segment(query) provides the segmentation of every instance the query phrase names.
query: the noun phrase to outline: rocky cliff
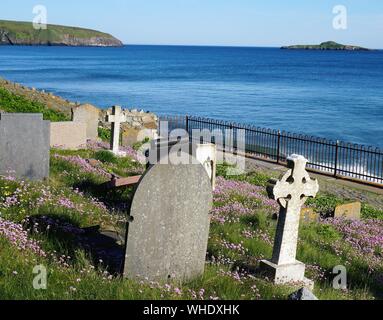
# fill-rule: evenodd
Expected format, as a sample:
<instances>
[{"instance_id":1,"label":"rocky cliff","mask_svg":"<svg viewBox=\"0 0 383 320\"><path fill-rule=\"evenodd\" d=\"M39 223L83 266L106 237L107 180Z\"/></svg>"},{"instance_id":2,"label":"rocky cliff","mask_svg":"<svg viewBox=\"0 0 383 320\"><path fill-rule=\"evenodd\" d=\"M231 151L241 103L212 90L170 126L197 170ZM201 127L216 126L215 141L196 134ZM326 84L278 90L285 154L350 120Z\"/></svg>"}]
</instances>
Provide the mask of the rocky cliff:
<instances>
[{"instance_id":1,"label":"rocky cliff","mask_svg":"<svg viewBox=\"0 0 383 320\"><path fill-rule=\"evenodd\" d=\"M0 45L35 45L58 46L97 46L102 47L123 46L122 42L109 34L93 30L80 28L54 25L47 25L47 29L35 30L31 22L22 22L6 21L0 20Z\"/></svg>"}]
</instances>

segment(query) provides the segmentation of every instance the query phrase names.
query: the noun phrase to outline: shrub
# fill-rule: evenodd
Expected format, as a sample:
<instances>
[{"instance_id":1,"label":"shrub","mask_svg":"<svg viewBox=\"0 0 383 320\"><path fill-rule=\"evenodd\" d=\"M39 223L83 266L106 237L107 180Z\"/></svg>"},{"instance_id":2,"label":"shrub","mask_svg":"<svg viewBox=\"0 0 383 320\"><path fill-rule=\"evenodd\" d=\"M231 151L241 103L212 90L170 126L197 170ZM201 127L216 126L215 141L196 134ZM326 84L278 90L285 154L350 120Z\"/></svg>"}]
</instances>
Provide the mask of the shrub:
<instances>
[{"instance_id":1,"label":"shrub","mask_svg":"<svg viewBox=\"0 0 383 320\"><path fill-rule=\"evenodd\" d=\"M103 140L104 141L110 141L111 137L111 130L109 129L104 128L100 127L98 129L98 134L99 138Z\"/></svg>"},{"instance_id":2,"label":"shrub","mask_svg":"<svg viewBox=\"0 0 383 320\"><path fill-rule=\"evenodd\" d=\"M311 198L307 200L306 204L311 207L315 208L317 212L324 216L328 216L332 215L335 211L335 208L339 205L343 204L346 202L342 199L341 199L334 195L326 194L320 194L315 198Z\"/></svg>"},{"instance_id":3,"label":"shrub","mask_svg":"<svg viewBox=\"0 0 383 320\"><path fill-rule=\"evenodd\" d=\"M105 150L100 150L95 153L95 159L96 159L104 163L116 163L118 159L117 158L112 152Z\"/></svg>"}]
</instances>

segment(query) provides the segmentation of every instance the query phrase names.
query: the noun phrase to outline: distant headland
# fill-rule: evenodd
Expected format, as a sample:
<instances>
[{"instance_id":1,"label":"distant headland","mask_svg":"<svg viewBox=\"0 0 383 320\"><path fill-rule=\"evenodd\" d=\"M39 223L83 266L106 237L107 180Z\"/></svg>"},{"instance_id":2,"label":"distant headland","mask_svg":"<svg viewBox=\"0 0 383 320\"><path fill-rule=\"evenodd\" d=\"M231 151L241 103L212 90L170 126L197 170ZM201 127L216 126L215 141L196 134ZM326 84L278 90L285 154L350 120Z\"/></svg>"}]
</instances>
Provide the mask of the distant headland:
<instances>
[{"instance_id":1,"label":"distant headland","mask_svg":"<svg viewBox=\"0 0 383 320\"><path fill-rule=\"evenodd\" d=\"M340 44L336 42L332 41L327 41L329 42L324 42L318 45L299 45L285 46L280 49L297 50L335 50L354 51L370 51L371 49L364 48L359 46L347 45Z\"/></svg>"},{"instance_id":2,"label":"distant headland","mask_svg":"<svg viewBox=\"0 0 383 320\"><path fill-rule=\"evenodd\" d=\"M31 22L21 22L0 20L0 45L19 45L42 46L83 46L106 47L117 47L123 45L121 41L109 34L93 30L80 28L55 25L47 25L47 29L35 30Z\"/></svg>"}]
</instances>

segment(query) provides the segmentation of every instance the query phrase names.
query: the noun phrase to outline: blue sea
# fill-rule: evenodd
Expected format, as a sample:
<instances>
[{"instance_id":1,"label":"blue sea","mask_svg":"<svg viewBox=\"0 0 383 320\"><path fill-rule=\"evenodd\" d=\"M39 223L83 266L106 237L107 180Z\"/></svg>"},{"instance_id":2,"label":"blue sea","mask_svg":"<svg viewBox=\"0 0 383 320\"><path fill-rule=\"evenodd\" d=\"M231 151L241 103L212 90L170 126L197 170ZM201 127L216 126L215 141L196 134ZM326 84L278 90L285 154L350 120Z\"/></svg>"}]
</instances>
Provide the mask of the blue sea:
<instances>
[{"instance_id":1,"label":"blue sea","mask_svg":"<svg viewBox=\"0 0 383 320\"><path fill-rule=\"evenodd\" d=\"M187 114L208 117L317 136L363 144L383 147L383 51L360 52L332 51L292 51L269 48L162 46L126 46L121 48L51 47L16 47L2 46L0 50L0 76L29 86L47 90L70 100L81 102L88 102L103 108L118 104L128 108L137 108L162 114Z\"/></svg>"}]
</instances>

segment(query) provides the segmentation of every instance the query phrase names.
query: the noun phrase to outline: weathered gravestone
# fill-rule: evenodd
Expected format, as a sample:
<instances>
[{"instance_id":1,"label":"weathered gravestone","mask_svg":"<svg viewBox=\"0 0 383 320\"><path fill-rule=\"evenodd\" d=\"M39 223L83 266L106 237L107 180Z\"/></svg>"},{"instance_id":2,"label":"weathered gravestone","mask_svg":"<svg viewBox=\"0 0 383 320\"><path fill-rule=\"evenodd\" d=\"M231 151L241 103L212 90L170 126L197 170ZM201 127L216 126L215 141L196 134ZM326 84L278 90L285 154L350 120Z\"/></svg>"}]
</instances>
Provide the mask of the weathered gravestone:
<instances>
[{"instance_id":1,"label":"weathered gravestone","mask_svg":"<svg viewBox=\"0 0 383 320\"><path fill-rule=\"evenodd\" d=\"M70 150L77 150L86 146L87 140L87 124L83 122L78 122L68 121L66 122L52 122L50 130L50 143L51 147L57 147Z\"/></svg>"},{"instance_id":2,"label":"weathered gravestone","mask_svg":"<svg viewBox=\"0 0 383 320\"><path fill-rule=\"evenodd\" d=\"M41 180L49 177L50 147L50 121L44 121L41 114L0 114L0 175L7 175L10 171L18 178L34 180Z\"/></svg>"},{"instance_id":3,"label":"weathered gravestone","mask_svg":"<svg viewBox=\"0 0 383 320\"><path fill-rule=\"evenodd\" d=\"M272 199L277 200L280 206L280 210L274 245L273 256L271 261L262 260L261 265L261 269L267 273L273 279L276 284L297 283L304 283L308 288L313 288L314 283L305 277L305 264L296 260L296 256L299 226L301 209L308 197L315 197L319 189L318 181L310 177L305 168L308 160L301 156L297 155L293 155L287 159L290 170L282 177L280 181L273 180L271 185L268 189L269 195Z\"/></svg>"},{"instance_id":4,"label":"weathered gravestone","mask_svg":"<svg viewBox=\"0 0 383 320\"><path fill-rule=\"evenodd\" d=\"M350 203L342 205L337 206L335 210L334 217L337 218L342 218L349 219L360 220L361 216L361 211L362 207L360 202L352 202L354 203Z\"/></svg>"},{"instance_id":5,"label":"weathered gravestone","mask_svg":"<svg viewBox=\"0 0 383 320\"><path fill-rule=\"evenodd\" d=\"M210 222L210 217L209 213L212 207L212 190L209 178L202 164L157 164L151 166L139 182L131 206L131 222L129 223L126 240L126 253L124 271L124 277L147 279L154 281L173 279L184 281L203 274L206 256Z\"/></svg>"},{"instance_id":6,"label":"weathered gravestone","mask_svg":"<svg viewBox=\"0 0 383 320\"><path fill-rule=\"evenodd\" d=\"M119 146L120 148L120 137L121 123L123 123L126 121L126 117L123 112L121 107L119 106L113 106L111 111L108 111L107 118L107 122L111 123L111 141L110 143L111 147L111 151L116 155L122 156L126 155L124 153L120 151Z\"/></svg>"},{"instance_id":7,"label":"weathered gravestone","mask_svg":"<svg viewBox=\"0 0 383 320\"><path fill-rule=\"evenodd\" d=\"M79 106L72 109L72 121L86 123L87 128L86 133L87 140L98 140L98 128L99 124L100 110L94 106L89 104L85 104Z\"/></svg>"}]
</instances>

